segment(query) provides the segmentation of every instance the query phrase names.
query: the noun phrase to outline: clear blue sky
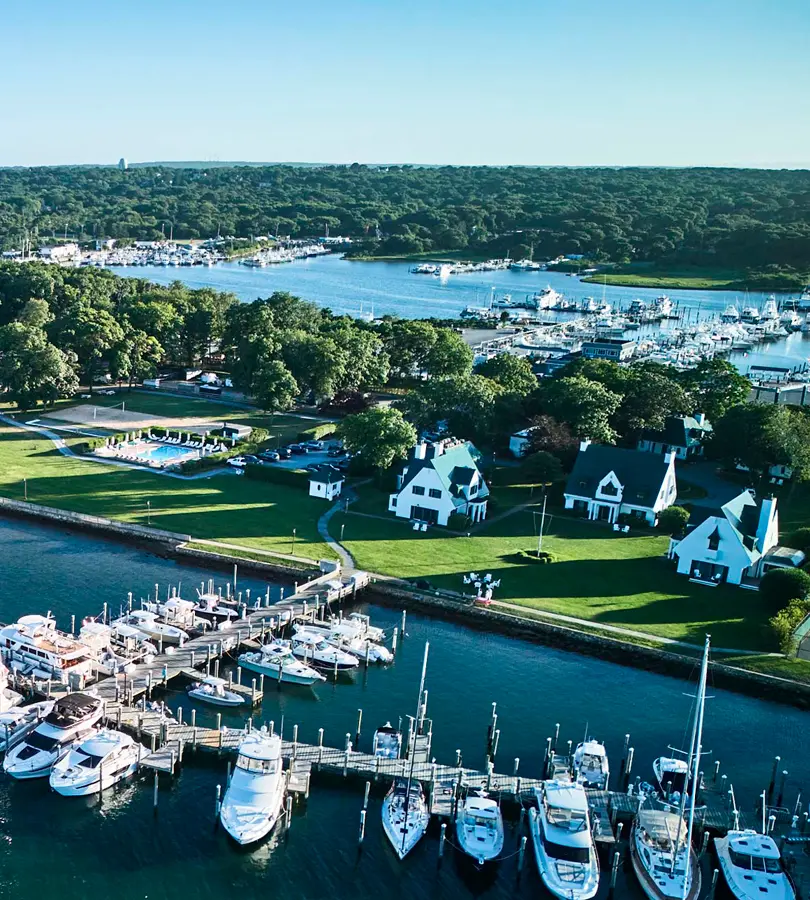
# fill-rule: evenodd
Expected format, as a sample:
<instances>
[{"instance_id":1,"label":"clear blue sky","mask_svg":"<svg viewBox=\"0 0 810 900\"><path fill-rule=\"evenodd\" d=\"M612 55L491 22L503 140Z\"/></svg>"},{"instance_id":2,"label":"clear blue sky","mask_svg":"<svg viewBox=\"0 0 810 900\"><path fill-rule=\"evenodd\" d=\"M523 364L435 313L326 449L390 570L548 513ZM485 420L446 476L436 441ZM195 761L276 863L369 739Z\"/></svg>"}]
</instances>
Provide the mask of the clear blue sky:
<instances>
[{"instance_id":1,"label":"clear blue sky","mask_svg":"<svg viewBox=\"0 0 810 900\"><path fill-rule=\"evenodd\" d=\"M115 2L5 0L0 6L0 166L159 160L231 160L488 164L810 166L810 0L406 0L304 0L297 2L138 0Z\"/></svg>"}]
</instances>

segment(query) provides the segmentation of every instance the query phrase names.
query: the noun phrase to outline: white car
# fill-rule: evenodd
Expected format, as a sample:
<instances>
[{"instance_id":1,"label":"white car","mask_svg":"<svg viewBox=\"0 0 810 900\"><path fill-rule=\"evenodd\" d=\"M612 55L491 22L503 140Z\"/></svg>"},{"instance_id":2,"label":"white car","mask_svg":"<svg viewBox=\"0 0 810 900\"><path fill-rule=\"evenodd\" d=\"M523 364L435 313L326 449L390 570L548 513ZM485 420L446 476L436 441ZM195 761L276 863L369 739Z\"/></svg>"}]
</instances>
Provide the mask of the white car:
<instances>
[{"instance_id":1,"label":"white car","mask_svg":"<svg viewBox=\"0 0 810 900\"><path fill-rule=\"evenodd\" d=\"M241 457L235 457L228 460L227 464L233 467L240 469L244 469L247 464L245 458L240 456Z\"/></svg>"},{"instance_id":2,"label":"white car","mask_svg":"<svg viewBox=\"0 0 810 900\"><path fill-rule=\"evenodd\" d=\"M115 390L103 390L99 392L105 396L115 396L116 393Z\"/></svg>"}]
</instances>

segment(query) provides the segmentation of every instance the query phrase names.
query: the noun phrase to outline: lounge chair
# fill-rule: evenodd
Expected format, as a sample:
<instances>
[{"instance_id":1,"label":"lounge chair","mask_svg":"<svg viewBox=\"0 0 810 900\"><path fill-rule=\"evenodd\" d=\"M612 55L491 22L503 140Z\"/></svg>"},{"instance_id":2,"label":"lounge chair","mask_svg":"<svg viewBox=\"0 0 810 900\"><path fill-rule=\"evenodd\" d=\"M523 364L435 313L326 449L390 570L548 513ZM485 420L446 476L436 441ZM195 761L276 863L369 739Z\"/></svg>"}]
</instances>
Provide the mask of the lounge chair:
<instances>
[{"instance_id":1,"label":"lounge chair","mask_svg":"<svg viewBox=\"0 0 810 900\"><path fill-rule=\"evenodd\" d=\"M414 531L418 531L420 527L420 523L417 521L415 521L413 525L413 529Z\"/></svg>"},{"instance_id":2,"label":"lounge chair","mask_svg":"<svg viewBox=\"0 0 810 900\"><path fill-rule=\"evenodd\" d=\"M428 527L428 525L426 522L422 522L424 523L421 523L421 529L420 529L422 532L426 532Z\"/></svg>"}]
</instances>

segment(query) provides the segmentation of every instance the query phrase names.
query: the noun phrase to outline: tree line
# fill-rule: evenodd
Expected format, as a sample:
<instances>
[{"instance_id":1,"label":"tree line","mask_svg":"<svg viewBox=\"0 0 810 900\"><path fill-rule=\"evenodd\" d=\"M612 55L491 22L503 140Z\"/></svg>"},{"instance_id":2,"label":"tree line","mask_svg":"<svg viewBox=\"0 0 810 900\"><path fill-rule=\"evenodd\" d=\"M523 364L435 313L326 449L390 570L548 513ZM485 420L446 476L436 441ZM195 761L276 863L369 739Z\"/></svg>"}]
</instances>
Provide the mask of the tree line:
<instances>
[{"instance_id":1,"label":"tree line","mask_svg":"<svg viewBox=\"0 0 810 900\"><path fill-rule=\"evenodd\" d=\"M200 168L146 167L122 171L108 167L61 167L0 170L0 240L4 249L19 247L26 238L43 239L67 235L83 238L156 239L170 235L182 239L269 234L297 237L342 233L360 241L355 252L374 256L449 252L549 259L561 254L583 254L593 261L633 262L639 261L763 272L770 267L802 276L810 271L810 172L722 169L463 167L354 166L244 166Z\"/></svg>"}]
</instances>

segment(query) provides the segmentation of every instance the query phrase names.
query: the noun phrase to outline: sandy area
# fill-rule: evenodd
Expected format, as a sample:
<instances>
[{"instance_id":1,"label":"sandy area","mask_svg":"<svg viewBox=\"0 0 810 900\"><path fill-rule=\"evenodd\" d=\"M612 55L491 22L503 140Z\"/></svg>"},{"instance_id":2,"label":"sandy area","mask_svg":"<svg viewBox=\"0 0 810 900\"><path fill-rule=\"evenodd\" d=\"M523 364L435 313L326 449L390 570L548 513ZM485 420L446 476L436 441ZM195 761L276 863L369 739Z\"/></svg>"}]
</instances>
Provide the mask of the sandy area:
<instances>
[{"instance_id":1,"label":"sandy area","mask_svg":"<svg viewBox=\"0 0 810 900\"><path fill-rule=\"evenodd\" d=\"M109 408L88 403L58 410L52 416L42 415L38 418L44 425L50 420L57 422L64 422L116 431L124 431L142 429L154 426L175 429L192 429L209 430L222 426L222 420L213 421L209 418L197 417L164 417L116 408Z\"/></svg>"}]
</instances>

